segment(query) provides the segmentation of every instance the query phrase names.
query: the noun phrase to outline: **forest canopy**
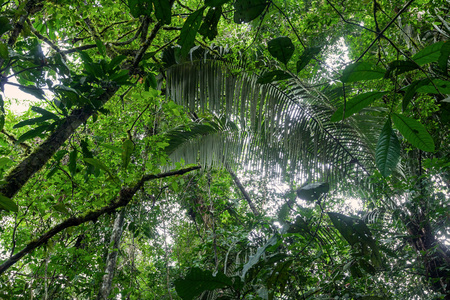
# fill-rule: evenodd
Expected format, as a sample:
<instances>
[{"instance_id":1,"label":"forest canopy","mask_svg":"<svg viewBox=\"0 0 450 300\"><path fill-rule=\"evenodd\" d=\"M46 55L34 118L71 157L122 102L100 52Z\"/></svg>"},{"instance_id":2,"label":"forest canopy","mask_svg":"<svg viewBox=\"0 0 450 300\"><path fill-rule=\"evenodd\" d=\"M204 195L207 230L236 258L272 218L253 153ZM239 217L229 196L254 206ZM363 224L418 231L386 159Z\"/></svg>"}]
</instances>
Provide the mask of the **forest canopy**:
<instances>
[{"instance_id":1,"label":"forest canopy","mask_svg":"<svg viewBox=\"0 0 450 300\"><path fill-rule=\"evenodd\" d=\"M450 152L449 0L366 0L362 1L310 0L70 0L1 0L0 13L0 299L444 299L450 299ZM6 98L12 88L19 88L33 102L23 114L12 109L15 99Z\"/></svg>"}]
</instances>

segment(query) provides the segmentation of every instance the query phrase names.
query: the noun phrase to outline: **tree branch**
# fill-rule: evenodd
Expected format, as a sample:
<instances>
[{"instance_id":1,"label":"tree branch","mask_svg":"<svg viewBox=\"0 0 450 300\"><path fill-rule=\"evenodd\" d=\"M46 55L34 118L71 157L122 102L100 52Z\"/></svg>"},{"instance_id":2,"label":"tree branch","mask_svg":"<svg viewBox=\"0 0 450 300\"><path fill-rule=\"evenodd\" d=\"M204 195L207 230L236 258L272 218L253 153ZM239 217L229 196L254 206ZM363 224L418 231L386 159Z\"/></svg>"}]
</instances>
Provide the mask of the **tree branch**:
<instances>
[{"instance_id":1,"label":"tree branch","mask_svg":"<svg viewBox=\"0 0 450 300\"><path fill-rule=\"evenodd\" d=\"M244 197L248 203L250 208L254 214L255 216L259 216L260 214L256 208L250 197L250 196L243 186L238 178L234 172L227 166L226 167L229 173L233 179L236 185L242 193Z\"/></svg>"},{"instance_id":2,"label":"tree branch","mask_svg":"<svg viewBox=\"0 0 450 300\"><path fill-rule=\"evenodd\" d=\"M55 226L42 235L37 239L28 243L20 252L12 256L1 265L0 266L0 275L26 255L47 242L55 235L69 227L75 227L90 221L96 221L101 216L107 213L111 213L118 209L118 208L126 206L132 199L135 193L142 187L144 183L150 180L158 179L176 175L180 175L202 168L199 166L195 166L165 173L144 175L139 182L130 188L122 188L116 201L111 202L110 204L99 209L89 212L83 216L75 217L70 218Z\"/></svg>"}]
</instances>

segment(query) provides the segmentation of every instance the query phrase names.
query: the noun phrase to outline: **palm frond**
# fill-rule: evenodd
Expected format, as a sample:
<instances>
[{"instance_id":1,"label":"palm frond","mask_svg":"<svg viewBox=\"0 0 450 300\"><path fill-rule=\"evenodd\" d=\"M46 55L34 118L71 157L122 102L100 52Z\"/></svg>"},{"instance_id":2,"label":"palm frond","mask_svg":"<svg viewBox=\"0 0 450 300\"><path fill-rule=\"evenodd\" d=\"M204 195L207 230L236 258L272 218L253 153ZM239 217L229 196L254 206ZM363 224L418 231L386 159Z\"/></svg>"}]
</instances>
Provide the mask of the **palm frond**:
<instances>
[{"instance_id":1,"label":"palm frond","mask_svg":"<svg viewBox=\"0 0 450 300\"><path fill-rule=\"evenodd\" d=\"M209 111L222 116L237 124L238 130L216 130L194 135L190 134L183 145L172 152L172 157L175 161L182 157L189 163L199 162L206 165L221 164L226 160L231 167L242 166L247 169L257 167L268 175L278 175L295 174L300 178L312 180L337 181L343 178L356 178L369 175L374 168L373 132L380 133L376 128L380 124L375 117L369 116L363 120L355 118L352 122L340 123L330 123L330 117L334 111L334 104L338 95L335 89L325 86L320 89L306 86L297 77L282 85L256 83L259 76L242 72L239 68L233 67L222 61L214 60L200 60L172 66L167 69L167 86L168 94L175 102L188 108L192 111ZM354 128L363 128L351 123L367 123L370 128L368 136Z\"/></svg>"}]
</instances>

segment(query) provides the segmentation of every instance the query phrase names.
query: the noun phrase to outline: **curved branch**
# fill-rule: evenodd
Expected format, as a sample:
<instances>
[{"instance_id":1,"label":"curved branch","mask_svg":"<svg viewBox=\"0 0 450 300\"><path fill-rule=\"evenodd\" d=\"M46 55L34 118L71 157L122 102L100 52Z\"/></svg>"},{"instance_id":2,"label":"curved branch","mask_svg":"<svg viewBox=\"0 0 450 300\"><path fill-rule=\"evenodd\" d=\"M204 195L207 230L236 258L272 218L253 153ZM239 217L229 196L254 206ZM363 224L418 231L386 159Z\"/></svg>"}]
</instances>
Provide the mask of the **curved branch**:
<instances>
[{"instance_id":1,"label":"curved branch","mask_svg":"<svg viewBox=\"0 0 450 300\"><path fill-rule=\"evenodd\" d=\"M144 175L139 182L130 188L122 188L117 199L108 205L96 210L89 212L83 216L75 217L70 218L53 227L37 239L28 243L21 251L11 257L2 264L0 266L0 275L26 255L47 242L55 235L69 227L75 227L90 221L96 221L101 216L107 213L111 213L117 210L118 208L126 206L132 199L135 193L142 187L144 183L148 181L177 175L181 175L201 168L200 166L194 166L189 168L158 174L152 174Z\"/></svg>"}]
</instances>

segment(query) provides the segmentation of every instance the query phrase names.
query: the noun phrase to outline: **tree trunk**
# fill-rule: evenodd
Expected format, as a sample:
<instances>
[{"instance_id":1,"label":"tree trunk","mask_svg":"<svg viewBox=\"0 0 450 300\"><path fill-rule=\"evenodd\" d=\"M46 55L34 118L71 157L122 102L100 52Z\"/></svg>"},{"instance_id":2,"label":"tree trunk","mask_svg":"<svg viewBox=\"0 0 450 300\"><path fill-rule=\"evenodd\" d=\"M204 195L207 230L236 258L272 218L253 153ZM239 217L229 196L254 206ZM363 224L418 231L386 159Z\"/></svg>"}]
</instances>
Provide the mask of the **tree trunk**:
<instances>
[{"instance_id":1,"label":"tree trunk","mask_svg":"<svg viewBox=\"0 0 450 300\"><path fill-rule=\"evenodd\" d=\"M100 300L107 299L111 291L112 287L112 281L114 276L114 272L116 268L117 259L122 235L123 231L124 218L125 214L125 209L122 209L119 214L117 214L115 219L110 242L109 245L112 245L112 248L107 255L105 273L101 284L99 293L97 297Z\"/></svg>"},{"instance_id":2,"label":"tree trunk","mask_svg":"<svg viewBox=\"0 0 450 300\"><path fill-rule=\"evenodd\" d=\"M236 175L227 165L227 169L228 171L232 177L236 185L242 193L244 197L248 203L250 208L256 217L260 215L254 204L251 199L250 196L245 189Z\"/></svg>"}]
</instances>

